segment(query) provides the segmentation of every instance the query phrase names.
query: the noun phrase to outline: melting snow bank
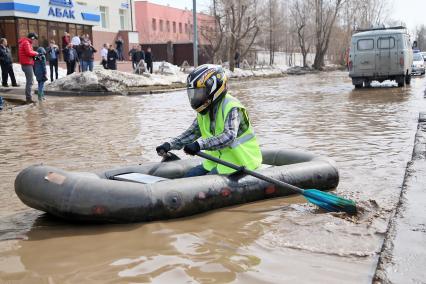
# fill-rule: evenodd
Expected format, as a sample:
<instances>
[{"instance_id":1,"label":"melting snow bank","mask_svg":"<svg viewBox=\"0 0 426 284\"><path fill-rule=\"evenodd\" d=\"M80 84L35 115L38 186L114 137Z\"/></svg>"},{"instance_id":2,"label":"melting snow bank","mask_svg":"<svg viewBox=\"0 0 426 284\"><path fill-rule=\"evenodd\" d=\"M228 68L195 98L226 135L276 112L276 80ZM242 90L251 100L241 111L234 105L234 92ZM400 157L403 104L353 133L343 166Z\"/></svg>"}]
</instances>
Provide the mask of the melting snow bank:
<instances>
[{"instance_id":1,"label":"melting snow bank","mask_svg":"<svg viewBox=\"0 0 426 284\"><path fill-rule=\"evenodd\" d=\"M126 94L130 91L140 88L152 86L170 86L178 84L183 85L186 81L186 73L165 75L157 74L151 74L147 73L140 75L113 70L108 70L100 69L92 72L74 73L70 75L53 82L46 87L46 91L68 91L109 92Z\"/></svg>"},{"instance_id":2,"label":"melting snow bank","mask_svg":"<svg viewBox=\"0 0 426 284\"><path fill-rule=\"evenodd\" d=\"M96 69L92 72L75 73L59 79L47 85L46 88L47 94L63 94L80 95L83 93L103 93L120 94L125 95L133 93L141 93L152 92L157 90L172 89L185 86L187 73L181 71L179 67L166 62L154 62L155 67L154 70L162 73L156 73L152 74L144 73L142 75L123 72L115 70ZM268 67L263 69L253 70L246 70L238 68L231 72L230 70L225 68L225 72L229 78L273 77L289 74L304 74L308 72L314 72L313 69L297 67L287 68L289 67Z\"/></svg>"}]
</instances>

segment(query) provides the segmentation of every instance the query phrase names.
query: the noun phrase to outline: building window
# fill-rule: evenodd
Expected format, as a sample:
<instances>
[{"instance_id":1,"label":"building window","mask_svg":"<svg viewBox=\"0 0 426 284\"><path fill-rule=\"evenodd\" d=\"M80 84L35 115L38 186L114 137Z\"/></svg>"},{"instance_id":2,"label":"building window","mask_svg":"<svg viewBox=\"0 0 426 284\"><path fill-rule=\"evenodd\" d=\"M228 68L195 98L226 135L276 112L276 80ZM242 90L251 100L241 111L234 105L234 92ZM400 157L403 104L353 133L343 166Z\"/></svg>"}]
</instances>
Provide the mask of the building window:
<instances>
[{"instance_id":1,"label":"building window","mask_svg":"<svg viewBox=\"0 0 426 284\"><path fill-rule=\"evenodd\" d=\"M188 26L185 22L185 24L184 29L186 34L188 31Z\"/></svg>"},{"instance_id":2,"label":"building window","mask_svg":"<svg viewBox=\"0 0 426 284\"><path fill-rule=\"evenodd\" d=\"M167 32L170 32L170 22L168 21L166 21L166 28Z\"/></svg>"},{"instance_id":3,"label":"building window","mask_svg":"<svg viewBox=\"0 0 426 284\"><path fill-rule=\"evenodd\" d=\"M163 30L163 20L160 19L159 22L159 28L162 33Z\"/></svg>"},{"instance_id":4,"label":"building window","mask_svg":"<svg viewBox=\"0 0 426 284\"><path fill-rule=\"evenodd\" d=\"M153 18L152 21L152 30L155 31L156 31L156 19Z\"/></svg>"},{"instance_id":5,"label":"building window","mask_svg":"<svg viewBox=\"0 0 426 284\"><path fill-rule=\"evenodd\" d=\"M179 33L182 33L182 23L179 23Z\"/></svg>"},{"instance_id":6,"label":"building window","mask_svg":"<svg viewBox=\"0 0 426 284\"><path fill-rule=\"evenodd\" d=\"M176 22L173 22L173 33L176 33Z\"/></svg>"},{"instance_id":7,"label":"building window","mask_svg":"<svg viewBox=\"0 0 426 284\"><path fill-rule=\"evenodd\" d=\"M109 13L108 12L108 7L102 6L100 6L99 9L100 9L101 23L101 27L104 28L108 28L109 26L109 21L108 17Z\"/></svg>"},{"instance_id":8,"label":"building window","mask_svg":"<svg viewBox=\"0 0 426 284\"><path fill-rule=\"evenodd\" d=\"M120 29L122 30L126 30L127 28L127 10L121 9L119 9L120 23Z\"/></svg>"}]
</instances>

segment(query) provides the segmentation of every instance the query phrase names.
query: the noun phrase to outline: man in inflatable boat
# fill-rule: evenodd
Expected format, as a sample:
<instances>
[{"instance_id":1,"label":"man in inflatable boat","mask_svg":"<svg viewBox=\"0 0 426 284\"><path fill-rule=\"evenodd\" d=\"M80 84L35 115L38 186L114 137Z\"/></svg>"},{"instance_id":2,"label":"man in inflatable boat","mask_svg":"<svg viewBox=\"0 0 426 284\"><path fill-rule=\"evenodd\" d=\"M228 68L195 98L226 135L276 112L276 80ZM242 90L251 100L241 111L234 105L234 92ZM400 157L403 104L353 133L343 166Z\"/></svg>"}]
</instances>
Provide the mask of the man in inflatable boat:
<instances>
[{"instance_id":1,"label":"man in inflatable boat","mask_svg":"<svg viewBox=\"0 0 426 284\"><path fill-rule=\"evenodd\" d=\"M183 149L188 155L194 155L202 150L213 156L240 166L244 166L252 171L261 165L262 159L260 148L250 122L246 108L235 98L228 93L227 86L228 80L222 66L206 64L198 67L189 74L187 80L187 92L191 107L197 112L197 117L189 128L180 135L170 141L164 143L155 149L161 157L171 150L178 150ZM235 172L235 170L208 160L205 160L202 164L189 170L185 177L199 176L209 174L229 174Z\"/></svg>"}]
</instances>

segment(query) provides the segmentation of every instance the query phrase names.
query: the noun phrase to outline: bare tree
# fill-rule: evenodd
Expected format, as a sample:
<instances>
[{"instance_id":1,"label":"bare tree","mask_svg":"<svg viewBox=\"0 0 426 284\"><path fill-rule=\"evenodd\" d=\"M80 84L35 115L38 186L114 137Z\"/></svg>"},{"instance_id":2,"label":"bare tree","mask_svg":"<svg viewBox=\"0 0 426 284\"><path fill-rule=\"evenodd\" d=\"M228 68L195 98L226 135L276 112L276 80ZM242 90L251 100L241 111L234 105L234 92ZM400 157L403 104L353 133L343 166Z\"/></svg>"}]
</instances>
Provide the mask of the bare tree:
<instances>
[{"instance_id":1,"label":"bare tree","mask_svg":"<svg viewBox=\"0 0 426 284\"><path fill-rule=\"evenodd\" d=\"M279 13L279 9L278 0L269 0L268 3L269 8L268 6L269 32L269 52L270 56L269 60L269 64L272 65L274 64L274 57L278 42L279 41L277 32L280 30L282 16Z\"/></svg>"},{"instance_id":2,"label":"bare tree","mask_svg":"<svg viewBox=\"0 0 426 284\"><path fill-rule=\"evenodd\" d=\"M425 25L421 25L416 27L415 38L416 43L417 41L417 48L421 50L422 50L426 49L426 27Z\"/></svg>"},{"instance_id":3,"label":"bare tree","mask_svg":"<svg viewBox=\"0 0 426 284\"><path fill-rule=\"evenodd\" d=\"M228 52L229 67L232 72L235 67L235 55L238 49L242 59L247 54L254 42L258 34L260 29L258 25L257 2L256 0L232 0L230 1L222 0L229 17L229 28L228 39L229 43Z\"/></svg>"},{"instance_id":4,"label":"bare tree","mask_svg":"<svg viewBox=\"0 0 426 284\"><path fill-rule=\"evenodd\" d=\"M309 32L310 28L309 25L311 24L309 20L311 16L312 4L311 0L294 0L291 7L291 14L294 21L294 30L295 30L298 42L303 59L303 67L307 67L307 56L309 52L311 45L310 37Z\"/></svg>"},{"instance_id":5,"label":"bare tree","mask_svg":"<svg viewBox=\"0 0 426 284\"><path fill-rule=\"evenodd\" d=\"M201 35L211 47L211 48L206 51L212 59L213 62L217 62L218 59L220 59L219 53L223 47L222 45L224 41L225 35L225 12L221 9L221 5L218 5L218 0L213 0L211 8L211 14L214 18L213 29L205 29L200 31Z\"/></svg>"},{"instance_id":6,"label":"bare tree","mask_svg":"<svg viewBox=\"0 0 426 284\"><path fill-rule=\"evenodd\" d=\"M234 56L238 50L240 57L244 58L255 41L260 29L258 23L257 0L212 0L211 13L215 20L215 29L202 33L203 38L212 46L211 51L215 60L222 59L227 59L231 70L233 71L235 66L235 61Z\"/></svg>"},{"instance_id":7,"label":"bare tree","mask_svg":"<svg viewBox=\"0 0 426 284\"><path fill-rule=\"evenodd\" d=\"M346 0L314 0L315 21L315 25L316 43L315 42L316 52L313 67L319 70L324 66L324 59L328 49L330 38L335 21L342 4Z\"/></svg>"}]
</instances>

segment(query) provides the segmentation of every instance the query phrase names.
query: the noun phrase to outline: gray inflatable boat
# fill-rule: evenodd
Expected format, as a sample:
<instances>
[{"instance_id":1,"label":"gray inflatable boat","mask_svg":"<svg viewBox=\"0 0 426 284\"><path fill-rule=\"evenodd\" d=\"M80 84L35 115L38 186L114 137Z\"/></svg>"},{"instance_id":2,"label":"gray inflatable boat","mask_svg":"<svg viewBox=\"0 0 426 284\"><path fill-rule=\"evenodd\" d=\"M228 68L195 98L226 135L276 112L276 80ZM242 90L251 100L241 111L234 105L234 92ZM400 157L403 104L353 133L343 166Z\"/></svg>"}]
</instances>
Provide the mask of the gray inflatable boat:
<instances>
[{"instance_id":1,"label":"gray inflatable boat","mask_svg":"<svg viewBox=\"0 0 426 284\"><path fill-rule=\"evenodd\" d=\"M95 222L113 222L128 223L184 217L222 207L245 203L264 199L289 195L294 193L287 189L277 187L254 177L237 173L230 175L210 175L198 177L182 178L189 169L201 163L201 159L186 159L117 168L97 173L81 172L69 172L53 167L41 165L30 166L19 173L15 181L15 191L19 198L28 206L68 220ZM305 152L290 150L281 150L277 151L263 150L263 165L258 171L265 175L305 189L329 190L337 187L339 179L338 170L332 160Z\"/></svg>"}]
</instances>

